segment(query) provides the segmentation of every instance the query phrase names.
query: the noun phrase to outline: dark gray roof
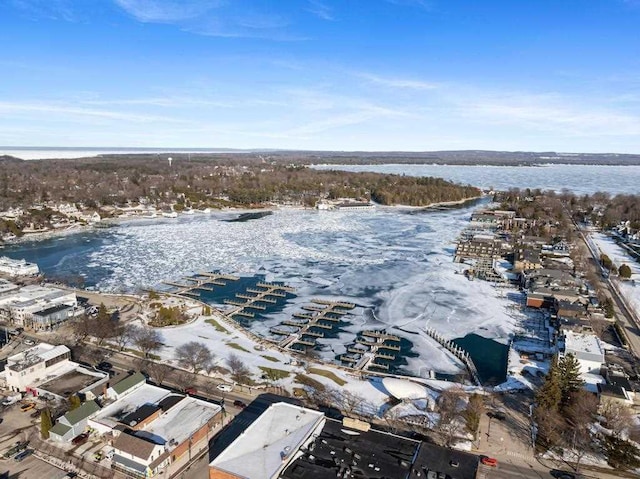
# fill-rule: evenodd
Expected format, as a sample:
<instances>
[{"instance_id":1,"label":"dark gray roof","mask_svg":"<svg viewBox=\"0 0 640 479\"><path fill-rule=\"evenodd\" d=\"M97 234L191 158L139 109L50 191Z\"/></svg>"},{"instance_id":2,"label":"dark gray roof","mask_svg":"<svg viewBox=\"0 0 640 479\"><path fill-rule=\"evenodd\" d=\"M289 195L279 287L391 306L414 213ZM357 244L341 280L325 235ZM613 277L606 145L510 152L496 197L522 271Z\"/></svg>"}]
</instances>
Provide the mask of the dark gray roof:
<instances>
[{"instance_id":1,"label":"dark gray roof","mask_svg":"<svg viewBox=\"0 0 640 479\"><path fill-rule=\"evenodd\" d=\"M290 464L280 477L284 479L335 479L339 471L347 463L353 472L360 473L354 476L362 479L407 477L411 469L411 465L419 444L417 441L371 430L367 432L357 432L353 435L345 433L346 428L338 421L327 419L322 431L312 444L307 452ZM375 466L369 468L370 463Z\"/></svg>"},{"instance_id":2,"label":"dark gray roof","mask_svg":"<svg viewBox=\"0 0 640 479\"><path fill-rule=\"evenodd\" d=\"M437 473L444 473L448 479L475 479L479 461L479 456L456 450L452 450L432 444L422 442L409 478L427 477L427 471L433 471Z\"/></svg>"},{"instance_id":3,"label":"dark gray roof","mask_svg":"<svg viewBox=\"0 0 640 479\"><path fill-rule=\"evenodd\" d=\"M128 414L121 419L120 422L130 427L133 427L146 419L160 409L158 406L150 404L144 404L136 409L136 410Z\"/></svg>"},{"instance_id":4,"label":"dark gray roof","mask_svg":"<svg viewBox=\"0 0 640 479\"><path fill-rule=\"evenodd\" d=\"M58 305L50 307L40 311L34 312L33 315L41 316L45 316L61 311L73 309L73 306L66 305L64 304L60 304L62 305Z\"/></svg>"},{"instance_id":5,"label":"dark gray roof","mask_svg":"<svg viewBox=\"0 0 640 479\"><path fill-rule=\"evenodd\" d=\"M627 399L626 394L625 396L624 389L620 386L608 384L602 384L597 384L598 393L602 395L603 394L608 395L606 396L611 396L622 399Z\"/></svg>"}]
</instances>

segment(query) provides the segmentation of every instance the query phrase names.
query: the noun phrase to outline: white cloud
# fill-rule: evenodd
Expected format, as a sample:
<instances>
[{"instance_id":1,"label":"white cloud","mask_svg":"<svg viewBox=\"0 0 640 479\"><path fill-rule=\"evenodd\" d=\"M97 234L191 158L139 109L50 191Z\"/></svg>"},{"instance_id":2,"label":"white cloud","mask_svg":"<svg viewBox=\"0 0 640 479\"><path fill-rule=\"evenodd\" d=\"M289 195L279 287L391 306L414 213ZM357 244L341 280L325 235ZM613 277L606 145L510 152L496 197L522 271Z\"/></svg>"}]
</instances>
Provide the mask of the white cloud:
<instances>
[{"instance_id":1,"label":"white cloud","mask_svg":"<svg viewBox=\"0 0 640 479\"><path fill-rule=\"evenodd\" d=\"M221 0L114 0L116 4L132 16L141 22L158 23L177 23L197 18L218 8L225 3Z\"/></svg>"},{"instance_id":2,"label":"white cloud","mask_svg":"<svg viewBox=\"0 0 640 479\"><path fill-rule=\"evenodd\" d=\"M311 13L321 19L329 21L333 21L334 19L332 8L327 5L327 4L320 0L308 0L309 7L306 9Z\"/></svg>"},{"instance_id":3,"label":"white cloud","mask_svg":"<svg viewBox=\"0 0 640 479\"><path fill-rule=\"evenodd\" d=\"M59 115L82 122L82 117L92 117L113 120L119 120L138 123L165 122L179 123L183 121L179 119L167 117L127 112L86 108L68 104L58 103L36 102L14 102L0 101L0 114L7 115L23 113L44 113L54 115Z\"/></svg>"},{"instance_id":4,"label":"white cloud","mask_svg":"<svg viewBox=\"0 0 640 479\"><path fill-rule=\"evenodd\" d=\"M390 78L367 73L359 73L355 75L370 83L391 88L415 90L431 90L436 89L440 86L436 83L435 83L412 79Z\"/></svg>"}]
</instances>

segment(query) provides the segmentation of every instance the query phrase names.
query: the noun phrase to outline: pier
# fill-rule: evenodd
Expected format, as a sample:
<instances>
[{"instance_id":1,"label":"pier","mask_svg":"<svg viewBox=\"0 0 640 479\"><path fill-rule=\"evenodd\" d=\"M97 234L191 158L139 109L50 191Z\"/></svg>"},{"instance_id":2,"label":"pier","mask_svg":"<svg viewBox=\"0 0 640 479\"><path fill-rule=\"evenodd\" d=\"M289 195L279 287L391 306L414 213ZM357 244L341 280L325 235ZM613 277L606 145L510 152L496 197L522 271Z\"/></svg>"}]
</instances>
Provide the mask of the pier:
<instances>
[{"instance_id":1,"label":"pier","mask_svg":"<svg viewBox=\"0 0 640 479\"><path fill-rule=\"evenodd\" d=\"M236 306L243 310L246 309L252 309L260 311L266 311L267 306L259 304L260 302L274 305L278 303L278 300L273 298L286 298L286 293L295 291L295 289L287 286L273 283L258 282L257 286L264 289L251 288L247 288L245 293L235 293L236 298L243 299L245 302L232 299L225 299L224 303Z\"/></svg>"},{"instance_id":2,"label":"pier","mask_svg":"<svg viewBox=\"0 0 640 479\"><path fill-rule=\"evenodd\" d=\"M360 370L368 370L373 367L385 370L389 370L389 364L375 363L375 359L379 359L392 361L396 359L396 355L381 350L396 351L401 351L400 344L388 344L391 343L400 343L400 337L382 331L372 330L367 330L360 333L360 337L356 338L355 345L347 346L347 352L351 355L356 355L359 359L353 368ZM339 358L342 360L343 355Z\"/></svg>"},{"instance_id":3,"label":"pier","mask_svg":"<svg viewBox=\"0 0 640 479\"><path fill-rule=\"evenodd\" d=\"M432 338L456 357L465 365L472 379L477 386L482 386L477 369L468 352L464 350L452 342L445 339L436 331L428 327L425 332L428 336Z\"/></svg>"},{"instance_id":4,"label":"pier","mask_svg":"<svg viewBox=\"0 0 640 479\"><path fill-rule=\"evenodd\" d=\"M187 283L182 283L175 281L162 281L162 283L178 289L177 291L173 291L172 294L183 295L191 293L193 296L192 290L197 289L208 291L213 291L214 289L206 285L224 286L228 283L219 280L223 279L230 281L236 281L240 279L239 277L224 274L206 273L198 273L191 277L186 277L182 279Z\"/></svg>"},{"instance_id":5,"label":"pier","mask_svg":"<svg viewBox=\"0 0 640 479\"><path fill-rule=\"evenodd\" d=\"M306 312L298 312L293 314L291 319L282 321L280 324L286 326L292 326L300 329L294 333L290 333L292 337L300 338L307 336L317 338L321 338L325 336L324 332L318 331L313 331L313 328L331 331L342 320L341 318L349 313L341 309L352 309L356 306L351 303L313 299L312 302L316 304L304 305L300 308ZM309 346L300 340L290 340L281 342L281 346L287 347L293 344L301 344Z\"/></svg>"}]
</instances>

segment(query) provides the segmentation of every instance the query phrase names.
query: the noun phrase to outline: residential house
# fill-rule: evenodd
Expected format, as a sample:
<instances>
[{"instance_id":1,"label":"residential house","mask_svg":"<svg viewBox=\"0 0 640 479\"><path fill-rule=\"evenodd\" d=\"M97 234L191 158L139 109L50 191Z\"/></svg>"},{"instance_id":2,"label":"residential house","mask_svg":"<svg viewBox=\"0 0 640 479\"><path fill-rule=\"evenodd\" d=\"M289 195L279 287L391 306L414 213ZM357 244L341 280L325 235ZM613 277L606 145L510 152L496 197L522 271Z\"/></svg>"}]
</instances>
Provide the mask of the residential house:
<instances>
[{"instance_id":1,"label":"residential house","mask_svg":"<svg viewBox=\"0 0 640 479\"><path fill-rule=\"evenodd\" d=\"M165 450L164 446L153 442L144 438L136 436L127 432L123 432L117 438L113 444L114 454L112 461L112 469L123 473L130 477L141 478L148 478L154 476L158 469L167 465L169 461L169 455Z\"/></svg>"},{"instance_id":2,"label":"residential house","mask_svg":"<svg viewBox=\"0 0 640 479\"><path fill-rule=\"evenodd\" d=\"M68 442L83 432L86 428L88 424L88 419L97 413L101 409L96 401L91 400L84 403L77 408L68 412L60 418L50 431L50 439L59 442Z\"/></svg>"}]
</instances>

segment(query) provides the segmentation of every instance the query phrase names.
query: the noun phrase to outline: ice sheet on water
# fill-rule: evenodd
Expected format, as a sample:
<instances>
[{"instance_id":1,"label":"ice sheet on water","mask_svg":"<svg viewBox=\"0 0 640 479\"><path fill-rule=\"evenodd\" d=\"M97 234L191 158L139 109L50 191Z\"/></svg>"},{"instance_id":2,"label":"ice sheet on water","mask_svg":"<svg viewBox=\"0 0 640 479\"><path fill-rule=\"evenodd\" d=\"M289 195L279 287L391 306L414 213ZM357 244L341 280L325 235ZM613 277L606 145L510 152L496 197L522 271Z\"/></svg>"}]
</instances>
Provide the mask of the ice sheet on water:
<instances>
[{"instance_id":1,"label":"ice sheet on water","mask_svg":"<svg viewBox=\"0 0 640 479\"><path fill-rule=\"evenodd\" d=\"M254 327L262 333L289 316L312 298L321 297L347 300L361 305L350 318L351 324L336 342L349 342L361 327L385 327L413 342L420 358L409 360L414 373L426 368L455 373L461 366L424 334L425 328L434 328L449 340L473 332L505 341L514 329L516 320L507 308L509 301L500 297L491 285L479 281L470 282L460 273L461 265L453 264L451 252L458 234L467 225L470 209L406 214L395 208L379 208L371 211L350 212L278 211L259 220L244 223L220 221L221 215L194 216L173 221L129 225L118 228L110 241L105 241L90 256L89 261L106 266L111 273L99 282L99 289L115 291L154 285L165 279L176 279L194 272L213 269L233 273L265 273L268 280L283 281L297 288L296 296L283 311ZM334 351L342 350L343 344L335 344ZM333 353L329 347L324 355Z\"/></svg>"}]
</instances>

